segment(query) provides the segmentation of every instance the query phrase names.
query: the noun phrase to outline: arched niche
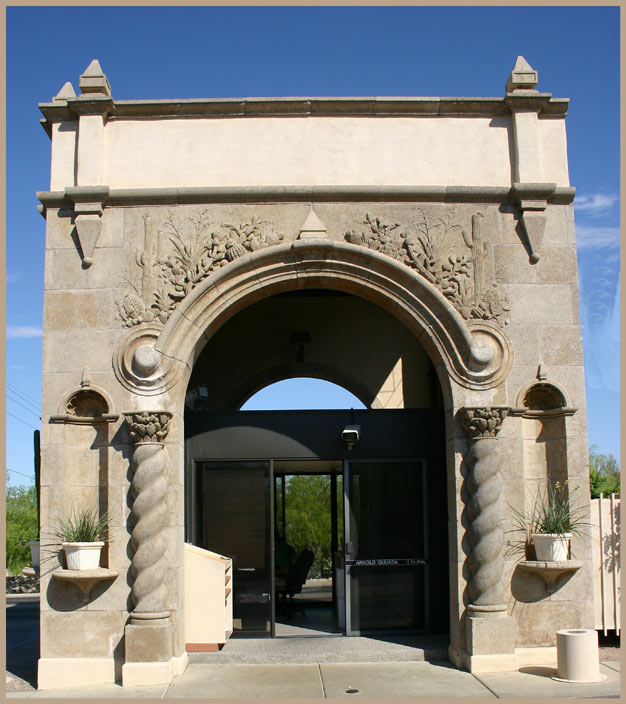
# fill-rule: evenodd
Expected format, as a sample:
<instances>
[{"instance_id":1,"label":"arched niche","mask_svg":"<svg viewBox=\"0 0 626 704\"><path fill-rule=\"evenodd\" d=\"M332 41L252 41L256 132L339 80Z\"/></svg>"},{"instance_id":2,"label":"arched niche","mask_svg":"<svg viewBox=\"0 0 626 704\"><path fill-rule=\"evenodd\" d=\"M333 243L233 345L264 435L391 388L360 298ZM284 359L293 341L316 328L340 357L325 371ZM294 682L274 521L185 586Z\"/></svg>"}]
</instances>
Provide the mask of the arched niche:
<instances>
[{"instance_id":1,"label":"arched niche","mask_svg":"<svg viewBox=\"0 0 626 704\"><path fill-rule=\"evenodd\" d=\"M118 415L112 413L112 403L106 391L87 383L73 389L63 397L59 404L57 414L50 417L50 422L98 424L117 421Z\"/></svg>"},{"instance_id":2,"label":"arched niche","mask_svg":"<svg viewBox=\"0 0 626 704\"><path fill-rule=\"evenodd\" d=\"M63 444L45 446L42 450L42 465L46 465L42 477L42 507L49 502L48 494L50 490L63 491L63 505L60 510L68 516L72 510L97 510L101 516L109 512L109 477L110 427L120 416L112 412L113 404L109 395L105 390L90 383L88 373L84 373L81 384L67 392L60 400L57 414L51 416L49 422L61 426ZM108 565L108 543L102 550L101 566ZM56 538L52 535L43 535L41 539L55 545Z\"/></svg>"},{"instance_id":3,"label":"arched niche","mask_svg":"<svg viewBox=\"0 0 626 704\"><path fill-rule=\"evenodd\" d=\"M523 461L527 505L532 505L537 495L546 491L548 484L553 485L558 481L563 487L568 478L568 455L566 419L578 410L569 406L565 390L556 383L545 379L538 379L525 385L518 391L516 414L522 417Z\"/></svg>"}]
</instances>

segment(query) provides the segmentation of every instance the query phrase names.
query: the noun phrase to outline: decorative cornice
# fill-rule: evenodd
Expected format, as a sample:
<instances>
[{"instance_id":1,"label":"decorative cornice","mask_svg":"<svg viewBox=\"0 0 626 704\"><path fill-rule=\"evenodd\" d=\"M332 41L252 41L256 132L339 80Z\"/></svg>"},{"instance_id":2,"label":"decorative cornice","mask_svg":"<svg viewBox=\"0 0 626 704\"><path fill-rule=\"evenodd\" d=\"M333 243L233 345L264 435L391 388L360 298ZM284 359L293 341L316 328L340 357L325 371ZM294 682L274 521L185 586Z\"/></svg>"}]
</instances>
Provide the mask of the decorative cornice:
<instances>
[{"instance_id":1,"label":"decorative cornice","mask_svg":"<svg viewBox=\"0 0 626 704\"><path fill-rule=\"evenodd\" d=\"M49 103L40 103L39 108L45 118L42 122L47 132L51 123L69 119L74 119L88 109L106 113L113 119L178 118L217 118L318 116L389 117L509 115L512 109L536 110L540 114L552 116L566 116L570 99L553 98L551 94L533 92L526 95L508 94L505 98L489 97L321 97L237 98L142 100L124 100L114 101L106 96L84 96L64 101L59 100Z\"/></svg>"},{"instance_id":2,"label":"decorative cornice","mask_svg":"<svg viewBox=\"0 0 626 704\"><path fill-rule=\"evenodd\" d=\"M93 186L88 186L66 187L64 192L70 202L74 204L75 208L85 204L97 203L101 204L107 201L110 195L110 188L106 185L97 185Z\"/></svg>"},{"instance_id":3,"label":"decorative cornice","mask_svg":"<svg viewBox=\"0 0 626 704\"><path fill-rule=\"evenodd\" d=\"M470 439L491 438L495 438L497 434L500 430L504 419L507 415L509 411L509 407L497 406L491 407L465 407L460 409L460 419L464 430L470 437Z\"/></svg>"},{"instance_id":4,"label":"decorative cornice","mask_svg":"<svg viewBox=\"0 0 626 704\"><path fill-rule=\"evenodd\" d=\"M522 198L541 199L553 204L568 204L574 201L575 187L558 187L552 184L516 184L512 187L502 186L355 186L309 186L207 187L110 189L101 202L108 206L205 204L212 203L299 202L419 202L444 203L504 203L519 204ZM71 208L78 198L77 191L84 191L87 199L87 189L67 188L62 191L41 191L36 194L43 207L40 212L45 216L45 208ZM107 187L93 187L100 189Z\"/></svg>"},{"instance_id":5,"label":"decorative cornice","mask_svg":"<svg viewBox=\"0 0 626 704\"><path fill-rule=\"evenodd\" d=\"M130 434L136 444L153 443L162 443L169 432L172 413L165 411L138 411L124 413L125 419L129 427Z\"/></svg>"},{"instance_id":6,"label":"decorative cornice","mask_svg":"<svg viewBox=\"0 0 626 704\"><path fill-rule=\"evenodd\" d=\"M67 100L67 106L72 116L79 117L82 115L101 115L105 118L109 118L115 114L116 107L112 98L108 96L95 94L83 95Z\"/></svg>"}]
</instances>

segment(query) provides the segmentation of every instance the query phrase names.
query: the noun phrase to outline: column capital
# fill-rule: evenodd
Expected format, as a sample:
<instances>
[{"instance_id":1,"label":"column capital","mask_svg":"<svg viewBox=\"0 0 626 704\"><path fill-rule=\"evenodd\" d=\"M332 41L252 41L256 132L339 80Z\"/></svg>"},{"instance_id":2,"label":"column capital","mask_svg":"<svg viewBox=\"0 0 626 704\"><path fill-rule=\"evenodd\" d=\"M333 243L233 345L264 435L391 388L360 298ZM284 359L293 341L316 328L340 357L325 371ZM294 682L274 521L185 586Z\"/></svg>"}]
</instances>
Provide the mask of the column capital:
<instances>
[{"instance_id":1,"label":"column capital","mask_svg":"<svg viewBox=\"0 0 626 704\"><path fill-rule=\"evenodd\" d=\"M495 438L497 434L500 430L504 419L511 408L503 406L493 406L491 407L464 407L459 410L462 427L472 440L483 438Z\"/></svg>"},{"instance_id":2,"label":"column capital","mask_svg":"<svg viewBox=\"0 0 626 704\"><path fill-rule=\"evenodd\" d=\"M147 443L162 443L169 432L172 417L172 413L165 411L137 411L133 412L125 412L124 416L129 428L130 434L136 445Z\"/></svg>"}]
</instances>

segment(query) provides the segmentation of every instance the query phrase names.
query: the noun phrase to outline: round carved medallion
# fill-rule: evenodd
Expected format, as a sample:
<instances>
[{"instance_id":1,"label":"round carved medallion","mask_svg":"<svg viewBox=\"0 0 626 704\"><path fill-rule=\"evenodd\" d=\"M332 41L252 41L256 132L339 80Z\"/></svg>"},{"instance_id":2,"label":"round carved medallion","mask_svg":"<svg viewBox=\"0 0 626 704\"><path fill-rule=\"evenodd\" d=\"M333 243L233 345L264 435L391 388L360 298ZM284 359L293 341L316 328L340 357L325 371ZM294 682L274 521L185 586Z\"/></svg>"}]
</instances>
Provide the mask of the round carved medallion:
<instances>
[{"instance_id":1,"label":"round carved medallion","mask_svg":"<svg viewBox=\"0 0 626 704\"><path fill-rule=\"evenodd\" d=\"M159 354L154 347L162 328L151 326L133 330L121 343L114 356L113 365L115 373L119 381L128 389L141 395L154 395L162 393L172 387L177 381L174 367L169 359Z\"/></svg>"}]
</instances>

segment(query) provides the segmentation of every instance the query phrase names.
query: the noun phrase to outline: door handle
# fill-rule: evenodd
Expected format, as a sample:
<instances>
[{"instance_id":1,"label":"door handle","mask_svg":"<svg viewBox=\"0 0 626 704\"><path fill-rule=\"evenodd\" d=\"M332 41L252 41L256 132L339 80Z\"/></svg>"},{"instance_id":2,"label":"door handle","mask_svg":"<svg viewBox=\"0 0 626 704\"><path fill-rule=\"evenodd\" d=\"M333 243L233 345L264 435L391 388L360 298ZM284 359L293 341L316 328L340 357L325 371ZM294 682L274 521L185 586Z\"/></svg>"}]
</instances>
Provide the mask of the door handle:
<instances>
[{"instance_id":1,"label":"door handle","mask_svg":"<svg viewBox=\"0 0 626 704\"><path fill-rule=\"evenodd\" d=\"M346 556L351 554L352 550L352 542L346 542L345 545L345 550Z\"/></svg>"}]
</instances>

